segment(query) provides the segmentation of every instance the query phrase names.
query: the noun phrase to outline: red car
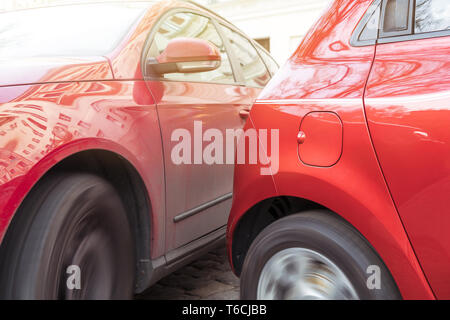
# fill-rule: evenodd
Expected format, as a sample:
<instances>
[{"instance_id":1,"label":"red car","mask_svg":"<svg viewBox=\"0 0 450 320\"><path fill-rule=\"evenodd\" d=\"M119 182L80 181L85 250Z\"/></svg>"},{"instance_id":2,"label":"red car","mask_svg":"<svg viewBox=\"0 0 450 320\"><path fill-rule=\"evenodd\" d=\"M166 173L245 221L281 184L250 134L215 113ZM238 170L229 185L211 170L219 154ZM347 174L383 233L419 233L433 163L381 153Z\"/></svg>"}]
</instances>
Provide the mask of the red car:
<instances>
[{"instance_id":1,"label":"red car","mask_svg":"<svg viewBox=\"0 0 450 320\"><path fill-rule=\"evenodd\" d=\"M260 175L262 165L237 165L235 173L234 198L227 232L229 257L235 273L241 277L241 298L249 299L450 299L450 3L446 0L336 0L307 35L297 50L266 87L252 108L246 129L279 130L279 168L271 175Z\"/></svg>"},{"instance_id":2,"label":"red car","mask_svg":"<svg viewBox=\"0 0 450 320\"><path fill-rule=\"evenodd\" d=\"M278 67L268 53L225 20L204 8L187 1L132 2L70 5L0 13L0 240L0 298L41 299L66 298L125 298L142 291L167 274L185 264L224 238L231 200L234 165L213 166L207 163L180 166L170 159L174 144L173 132L180 128L194 134L194 120L202 121L203 129L214 128L221 131L244 127L249 107Z\"/></svg>"}]
</instances>

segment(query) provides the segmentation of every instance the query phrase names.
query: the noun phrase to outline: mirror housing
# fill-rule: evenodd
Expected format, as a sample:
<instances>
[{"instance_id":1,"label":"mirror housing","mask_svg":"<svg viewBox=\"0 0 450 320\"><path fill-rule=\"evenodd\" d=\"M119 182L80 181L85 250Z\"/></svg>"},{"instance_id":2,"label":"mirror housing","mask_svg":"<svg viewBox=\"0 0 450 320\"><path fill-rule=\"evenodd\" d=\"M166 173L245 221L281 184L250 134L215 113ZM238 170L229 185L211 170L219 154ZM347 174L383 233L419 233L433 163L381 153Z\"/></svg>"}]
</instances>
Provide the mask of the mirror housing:
<instances>
[{"instance_id":1,"label":"mirror housing","mask_svg":"<svg viewBox=\"0 0 450 320\"><path fill-rule=\"evenodd\" d=\"M211 71L217 69L221 63L221 56L218 48L211 43L205 40L192 38L177 38L170 41L164 51L157 58L149 58L146 62L146 68L147 74L161 75L171 73L191 73Z\"/></svg>"}]
</instances>

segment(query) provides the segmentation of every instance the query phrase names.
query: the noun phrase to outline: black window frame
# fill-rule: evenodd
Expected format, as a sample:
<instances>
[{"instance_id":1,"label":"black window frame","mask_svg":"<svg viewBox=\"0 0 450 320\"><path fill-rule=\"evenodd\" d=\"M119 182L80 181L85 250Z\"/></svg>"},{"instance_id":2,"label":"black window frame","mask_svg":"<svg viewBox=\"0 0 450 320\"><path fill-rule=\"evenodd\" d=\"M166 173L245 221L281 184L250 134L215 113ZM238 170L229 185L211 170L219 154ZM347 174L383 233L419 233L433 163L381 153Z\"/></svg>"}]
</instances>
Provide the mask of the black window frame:
<instances>
[{"instance_id":1,"label":"black window frame","mask_svg":"<svg viewBox=\"0 0 450 320\"><path fill-rule=\"evenodd\" d=\"M416 0L408 0L410 1L408 21L409 21L408 32L402 31L386 32L382 29L384 21L386 5L388 0L375 0L372 5L363 17L355 29L350 40L350 45L355 47L368 46L379 44L394 43L415 40L445 37L450 36L450 30L433 31L422 33L415 33L415 16ZM382 1L381 15L379 21L378 35L376 39L366 40L360 40L359 37L367 24L373 13Z\"/></svg>"}]
</instances>

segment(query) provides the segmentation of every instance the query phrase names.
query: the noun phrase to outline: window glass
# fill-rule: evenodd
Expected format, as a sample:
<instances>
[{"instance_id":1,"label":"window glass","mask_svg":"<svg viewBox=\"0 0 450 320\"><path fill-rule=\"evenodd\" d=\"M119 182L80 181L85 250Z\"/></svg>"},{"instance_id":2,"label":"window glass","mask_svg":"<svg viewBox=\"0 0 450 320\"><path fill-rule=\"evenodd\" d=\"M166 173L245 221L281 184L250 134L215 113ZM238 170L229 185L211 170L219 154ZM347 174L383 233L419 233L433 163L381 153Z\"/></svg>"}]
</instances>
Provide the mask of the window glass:
<instances>
[{"instance_id":1,"label":"window glass","mask_svg":"<svg viewBox=\"0 0 450 320\"><path fill-rule=\"evenodd\" d=\"M275 60L263 50L259 50L260 55L263 59L272 76L278 71L279 67Z\"/></svg>"},{"instance_id":2,"label":"window glass","mask_svg":"<svg viewBox=\"0 0 450 320\"><path fill-rule=\"evenodd\" d=\"M415 21L415 33L423 33L436 31L449 30L450 28L450 0L416 0Z\"/></svg>"},{"instance_id":3,"label":"window glass","mask_svg":"<svg viewBox=\"0 0 450 320\"><path fill-rule=\"evenodd\" d=\"M359 39L361 41L376 40L378 36L379 23L381 11L381 6L380 3L372 14L369 20L360 34Z\"/></svg>"},{"instance_id":4,"label":"window glass","mask_svg":"<svg viewBox=\"0 0 450 320\"><path fill-rule=\"evenodd\" d=\"M132 26L145 12L149 5L144 3L131 3L127 4L109 3L107 4L96 4L68 5L0 13L0 59L27 57L70 56L81 56L104 55L112 51L129 32Z\"/></svg>"},{"instance_id":5,"label":"window glass","mask_svg":"<svg viewBox=\"0 0 450 320\"><path fill-rule=\"evenodd\" d=\"M232 30L223 26L224 33L230 43L237 60L242 70L246 85L253 87L263 87L267 84L271 77L264 63L249 40Z\"/></svg>"},{"instance_id":6,"label":"window glass","mask_svg":"<svg viewBox=\"0 0 450 320\"><path fill-rule=\"evenodd\" d=\"M408 29L409 7L410 0L388 0L386 4L385 14L383 28L383 32L397 32L404 31Z\"/></svg>"},{"instance_id":7,"label":"window glass","mask_svg":"<svg viewBox=\"0 0 450 320\"><path fill-rule=\"evenodd\" d=\"M164 51L170 41L176 38L183 37L202 39L210 42L218 48L221 54L221 66L215 70L206 72L190 73L170 73L163 76L165 79L182 81L203 82L232 83L235 81L230 62L223 42L214 25L209 18L190 13L177 13L167 18L159 27L156 33L148 54L148 57L156 58Z\"/></svg>"}]
</instances>

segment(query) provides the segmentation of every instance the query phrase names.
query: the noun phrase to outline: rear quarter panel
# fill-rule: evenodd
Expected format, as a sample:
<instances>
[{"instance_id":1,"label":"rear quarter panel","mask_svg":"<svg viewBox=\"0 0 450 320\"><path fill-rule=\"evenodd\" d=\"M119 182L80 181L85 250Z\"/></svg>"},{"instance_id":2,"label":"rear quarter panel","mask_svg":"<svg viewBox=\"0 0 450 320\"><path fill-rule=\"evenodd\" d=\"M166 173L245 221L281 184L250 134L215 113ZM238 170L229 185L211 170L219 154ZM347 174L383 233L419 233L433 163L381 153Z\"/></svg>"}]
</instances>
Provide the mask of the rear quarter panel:
<instances>
[{"instance_id":1,"label":"rear quarter panel","mask_svg":"<svg viewBox=\"0 0 450 320\"><path fill-rule=\"evenodd\" d=\"M450 48L450 36L382 44L377 45L377 54L367 88L366 99L366 110L370 131L379 160L398 210L419 260L437 297L441 299L450 299L450 211L449 207L450 189Z\"/></svg>"},{"instance_id":2,"label":"rear quarter panel","mask_svg":"<svg viewBox=\"0 0 450 320\"><path fill-rule=\"evenodd\" d=\"M265 89L252 109L251 118L256 129L280 129L280 171L273 177L276 193L269 196L293 196L313 201L337 213L359 230L380 255L395 279L403 297L409 299L434 298L413 251L391 198L375 154L367 127L363 102L365 85L370 72L375 53L375 46L353 48L349 42L354 29L372 1L368 0L355 1L337 0L312 29L300 46ZM297 137L303 117L311 111L333 111L339 116L343 124L343 151L340 159L336 165L326 168L305 165L299 159ZM256 175L246 178L245 169L237 169L240 176L236 175L235 198L230 220L231 234L240 218L250 207L245 208L241 203L250 204L252 199L259 201L259 184L255 184L253 190L244 194L240 194L244 184L250 190L248 179L258 182L261 178Z\"/></svg>"}]
</instances>

